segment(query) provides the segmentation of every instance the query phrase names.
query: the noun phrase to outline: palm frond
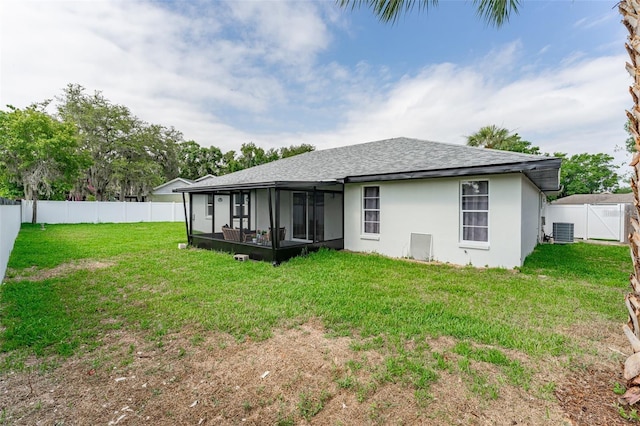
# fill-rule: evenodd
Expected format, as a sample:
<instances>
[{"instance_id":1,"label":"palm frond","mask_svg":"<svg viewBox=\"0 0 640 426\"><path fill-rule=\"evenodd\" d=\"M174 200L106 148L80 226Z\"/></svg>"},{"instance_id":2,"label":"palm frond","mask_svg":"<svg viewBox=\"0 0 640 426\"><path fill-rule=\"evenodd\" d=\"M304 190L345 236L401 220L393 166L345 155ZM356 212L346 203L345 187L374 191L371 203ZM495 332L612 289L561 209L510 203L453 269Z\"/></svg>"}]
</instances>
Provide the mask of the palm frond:
<instances>
[{"instance_id":1,"label":"palm frond","mask_svg":"<svg viewBox=\"0 0 640 426\"><path fill-rule=\"evenodd\" d=\"M484 19L490 24L499 27L508 22L510 15L518 13L518 7L521 0L474 0L473 2L477 9L477 14Z\"/></svg>"},{"instance_id":2,"label":"palm frond","mask_svg":"<svg viewBox=\"0 0 640 426\"><path fill-rule=\"evenodd\" d=\"M343 8L351 7L351 9L356 9L362 7L370 8L377 17L383 22L388 22L395 23L404 14L408 13L416 7L421 11L426 10L431 6L437 6L439 0L337 0L338 5Z\"/></svg>"},{"instance_id":3,"label":"palm frond","mask_svg":"<svg viewBox=\"0 0 640 426\"><path fill-rule=\"evenodd\" d=\"M438 0L336 0L340 7L354 9L362 7L366 7L372 10L375 15L383 22L388 22L395 23L403 15L411 11L416 7L421 11L438 5ZM473 0L473 4L477 7L477 14L487 21L489 24L499 27L508 21L511 13L518 13L518 7L521 0Z\"/></svg>"}]
</instances>

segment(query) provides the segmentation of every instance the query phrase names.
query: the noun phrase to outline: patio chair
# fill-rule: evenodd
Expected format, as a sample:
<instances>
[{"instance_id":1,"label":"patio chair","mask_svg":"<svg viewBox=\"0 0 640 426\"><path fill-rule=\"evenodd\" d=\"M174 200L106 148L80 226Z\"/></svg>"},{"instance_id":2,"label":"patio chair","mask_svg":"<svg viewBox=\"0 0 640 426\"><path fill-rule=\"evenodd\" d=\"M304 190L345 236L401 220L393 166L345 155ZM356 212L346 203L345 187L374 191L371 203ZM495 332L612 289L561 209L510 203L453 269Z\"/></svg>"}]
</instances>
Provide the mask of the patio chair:
<instances>
[{"instance_id":1,"label":"patio chair","mask_svg":"<svg viewBox=\"0 0 640 426\"><path fill-rule=\"evenodd\" d=\"M240 241L240 231L239 229L235 229L223 226L221 229L223 234L224 240L231 241Z\"/></svg>"},{"instance_id":2,"label":"patio chair","mask_svg":"<svg viewBox=\"0 0 640 426\"><path fill-rule=\"evenodd\" d=\"M277 241L281 241L285 240L286 232L286 228L284 227L280 227L279 230L278 234L279 240ZM267 241L271 241L271 228L269 228L269 232L267 234Z\"/></svg>"}]
</instances>

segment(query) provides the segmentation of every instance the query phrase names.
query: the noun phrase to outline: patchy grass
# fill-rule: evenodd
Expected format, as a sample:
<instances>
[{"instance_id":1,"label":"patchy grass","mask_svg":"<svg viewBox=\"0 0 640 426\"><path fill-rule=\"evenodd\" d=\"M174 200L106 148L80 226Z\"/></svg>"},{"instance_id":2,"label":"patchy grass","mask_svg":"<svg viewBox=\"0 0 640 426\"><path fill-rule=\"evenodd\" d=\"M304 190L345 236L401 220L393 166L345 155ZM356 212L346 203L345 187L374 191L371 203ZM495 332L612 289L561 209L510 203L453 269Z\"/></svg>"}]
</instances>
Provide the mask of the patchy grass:
<instances>
[{"instance_id":1,"label":"patchy grass","mask_svg":"<svg viewBox=\"0 0 640 426\"><path fill-rule=\"evenodd\" d=\"M128 370L140 363L139 352L166 353L171 366L187 363L196 354L225 350L227 346L266 341L276 330L295 329L317 320L331 337L348 337L351 354L342 362L331 361L329 385L309 387L299 371L281 385L295 397L287 398L280 394L264 395L265 387L259 387L254 397L244 392L233 405L241 417L273 409L275 424L285 424L329 418L348 392L356 404L366 404L364 416L376 423L390 421L400 401L380 397L391 389L411 392L418 414L438 403L432 387L441 380L453 380L489 407L510 389L535 395L545 402L552 399L557 388L555 378L541 381L532 365L556 359L559 366L583 362L588 345L576 339L585 337L571 329L589 330L589 323L610 324L623 322L626 314L622 302L631 268L626 247L582 244L539 246L520 270L486 269L404 261L380 256L325 250L287 262L276 268L264 262L235 262L229 254L194 249L178 250L176 245L185 240L183 224L141 223L129 224L48 225L44 231L39 226L23 225L11 257L6 280L0 289L0 376L10 371L49 372L72 357L90 357L90 371ZM118 333L143 337L143 341L123 343L117 355L103 346ZM149 387L150 398L165 398L159 383ZM144 374L155 375L168 365L159 363ZM234 336L214 342L208 339L213 334ZM175 336L186 330L192 330L177 345ZM227 401L225 394L218 394L210 401Z\"/></svg>"},{"instance_id":2,"label":"patchy grass","mask_svg":"<svg viewBox=\"0 0 640 426\"><path fill-rule=\"evenodd\" d=\"M408 262L372 255L325 251L292 260L276 268L264 262L235 262L230 255L202 250L177 250L177 243L184 240L182 224L148 224L50 225L43 231L37 226L24 225L11 256L9 277L19 274L24 279L5 284L0 295L3 308L1 350L27 349L38 355L52 352L70 356L79 346L94 347L107 330L123 327L145 330L152 339L161 340L162 336L187 324L199 323L207 329L230 333L240 339L267 339L274 328L299 324L313 317L320 318L335 335L384 336L403 338L445 335L524 352L531 355L559 355L573 350L570 338L553 330L595 317L620 321L625 317L620 305L630 267L623 247L581 244L540 246L519 273L501 269L478 269ZM86 259L108 262L114 266L94 270L70 269L68 275L31 282L28 273Z\"/></svg>"}]
</instances>

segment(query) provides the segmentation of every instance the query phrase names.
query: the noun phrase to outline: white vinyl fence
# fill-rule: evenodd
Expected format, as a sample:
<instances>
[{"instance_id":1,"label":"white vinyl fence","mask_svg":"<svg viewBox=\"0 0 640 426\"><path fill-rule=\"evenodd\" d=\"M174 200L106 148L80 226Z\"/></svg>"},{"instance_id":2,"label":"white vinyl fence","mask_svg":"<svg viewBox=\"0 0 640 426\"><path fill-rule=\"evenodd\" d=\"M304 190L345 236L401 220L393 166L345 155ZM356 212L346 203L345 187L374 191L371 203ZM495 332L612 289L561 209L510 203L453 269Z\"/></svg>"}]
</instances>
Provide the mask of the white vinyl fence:
<instances>
[{"instance_id":1,"label":"white vinyl fence","mask_svg":"<svg viewBox=\"0 0 640 426\"><path fill-rule=\"evenodd\" d=\"M164 222L179 222L185 220L183 204L174 202L108 202L86 201L37 201L37 222L48 224L100 223ZM22 222L32 222L33 202L22 200Z\"/></svg>"},{"instance_id":2,"label":"white vinyl fence","mask_svg":"<svg viewBox=\"0 0 640 426\"><path fill-rule=\"evenodd\" d=\"M4 278L8 261L8 260L21 226L21 206L18 204L12 205L0 203L0 283Z\"/></svg>"},{"instance_id":3,"label":"white vinyl fence","mask_svg":"<svg viewBox=\"0 0 640 426\"><path fill-rule=\"evenodd\" d=\"M598 205L594 204L574 205L546 205L544 216L545 220L544 231L546 235L552 235L554 222L574 223L574 239L595 239L610 240L623 242L627 241L628 225L630 209L624 204L606 204Z\"/></svg>"}]
</instances>

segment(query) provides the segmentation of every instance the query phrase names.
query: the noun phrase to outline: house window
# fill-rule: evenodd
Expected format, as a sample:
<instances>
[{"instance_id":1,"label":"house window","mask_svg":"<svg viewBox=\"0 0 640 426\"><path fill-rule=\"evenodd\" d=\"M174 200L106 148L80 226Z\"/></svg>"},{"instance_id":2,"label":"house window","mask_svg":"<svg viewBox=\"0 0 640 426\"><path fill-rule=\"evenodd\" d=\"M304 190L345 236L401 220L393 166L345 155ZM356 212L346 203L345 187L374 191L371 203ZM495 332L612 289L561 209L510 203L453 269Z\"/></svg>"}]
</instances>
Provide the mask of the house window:
<instances>
[{"instance_id":1,"label":"house window","mask_svg":"<svg viewBox=\"0 0 640 426\"><path fill-rule=\"evenodd\" d=\"M369 186L363 188L363 230L364 234L380 234L380 188L377 186Z\"/></svg>"},{"instance_id":2,"label":"house window","mask_svg":"<svg viewBox=\"0 0 640 426\"><path fill-rule=\"evenodd\" d=\"M234 217L236 218L243 217L247 217L249 214L249 193L234 193Z\"/></svg>"},{"instance_id":3,"label":"house window","mask_svg":"<svg viewBox=\"0 0 640 426\"><path fill-rule=\"evenodd\" d=\"M489 191L489 181L465 181L461 183L461 220L462 224L461 235L461 241L482 242L488 242Z\"/></svg>"},{"instance_id":4,"label":"house window","mask_svg":"<svg viewBox=\"0 0 640 426\"><path fill-rule=\"evenodd\" d=\"M206 214L207 217L211 217L213 214L213 194L207 194Z\"/></svg>"}]
</instances>

